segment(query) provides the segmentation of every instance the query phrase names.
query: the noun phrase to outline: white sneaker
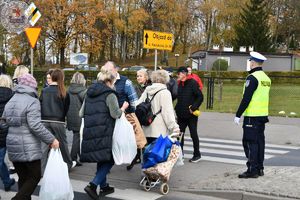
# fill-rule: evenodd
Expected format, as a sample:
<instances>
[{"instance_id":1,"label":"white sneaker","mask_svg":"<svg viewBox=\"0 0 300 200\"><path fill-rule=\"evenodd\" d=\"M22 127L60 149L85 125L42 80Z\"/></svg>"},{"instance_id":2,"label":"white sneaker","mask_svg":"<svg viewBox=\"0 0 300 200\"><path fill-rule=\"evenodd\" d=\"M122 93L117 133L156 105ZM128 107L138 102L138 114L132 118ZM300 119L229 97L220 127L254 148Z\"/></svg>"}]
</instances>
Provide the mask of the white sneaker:
<instances>
[{"instance_id":1,"label":"white sneaker","mask_svg":"<svg viewBox=\"0 0 300 200\"><path fill-rule=\"evenodd\" d=\"M74 168L76 165L77 164L76 161L72 161L72 165L71 168Z\"/></svg>"}]
</instances>

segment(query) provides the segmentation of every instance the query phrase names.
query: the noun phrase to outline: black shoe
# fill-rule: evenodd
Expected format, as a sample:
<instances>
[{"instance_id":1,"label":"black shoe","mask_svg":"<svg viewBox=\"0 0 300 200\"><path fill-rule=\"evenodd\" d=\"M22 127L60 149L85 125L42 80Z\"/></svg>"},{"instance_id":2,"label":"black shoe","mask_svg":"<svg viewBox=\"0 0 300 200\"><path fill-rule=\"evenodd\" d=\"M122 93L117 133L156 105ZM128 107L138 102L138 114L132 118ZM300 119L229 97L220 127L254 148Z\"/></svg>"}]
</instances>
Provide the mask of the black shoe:
<instances>
[{"instance_id":1,"label":"black shoe","mask_svg":"<svg viewBox=\"0 0 300 200\"><path fill-rule=\"evenodd\" d=\"M114 187L110 187L108 183L107 186L103 188L100 189L99 197L108 195L109 194L114 193Z\"/></svg>"},{"instance_id":2,"label":"black shoe","mask_svg":"<svg viewBox=\"0 0 300 200\"><path fill-rule=\"evenodd\" d=\"M260 169L258 172L259 177L260 176L264 176L264 172L263 169Z\"/></svg>"},{"instance_id":3,"label":"black shoe","mask_svg":"<svg viewBox=\"0 0 300 200\"><path fill-rule=\"evenodd\" d=\"M82 166L82 163L78 161L76 161L76 167Z\"/></svg>"},{"instance_id":4,"label":"black shoe","mask_svg":"<svg viewBox=\"0 0 300 200\"><path fill-rule=\"evenodd\" d=\"M238 178L258 178L259 175L256 173L250 173L246 171L247 172L243 172L243 173L238 175Z\"/></svg>"},{"instance_id":5,"label":"black shoe","mask_svg":"<svg viewBox=\"0 0 300 200\"><path fill-rule=\"evenodd\" d=\"M191 162L196 163L200 161L201 157L202 156L194 156L188 161Z\"/></svg>"},{"instance_id":6,"label":"black shoe","mask_svg":"<svg viewBox=\"0 0 300 200\"><path fill-rule=\"evenodd\" d=\"M128 171L132 169L134 165L130 164L131 165L126 166L126 168Z\"/></svg>"},{"instance_id":7,"label":"black shoe","mask_svg":"<svg viewBox=\"0 0 300 200\"><path fill-rule=\"evenodd\" d=\"M15 184L15 179L12 178L11 181L11 183L7 186L4 187L5 192L6 191L10 191L11 187Z\"/></svg>"},{"instance_id":8,"label":"black shoe","mask_svg":"<svg viewBox=\"0 0 300 200\"><path fill-rule=\"evenodd\" d=\"M97 188L98 187L94 184L92 183L88 183L90 184L88 185L84 188L84 190L92 199L96 200L98 199L98 195L96 190Z\"/></svg>"}]
</instances>

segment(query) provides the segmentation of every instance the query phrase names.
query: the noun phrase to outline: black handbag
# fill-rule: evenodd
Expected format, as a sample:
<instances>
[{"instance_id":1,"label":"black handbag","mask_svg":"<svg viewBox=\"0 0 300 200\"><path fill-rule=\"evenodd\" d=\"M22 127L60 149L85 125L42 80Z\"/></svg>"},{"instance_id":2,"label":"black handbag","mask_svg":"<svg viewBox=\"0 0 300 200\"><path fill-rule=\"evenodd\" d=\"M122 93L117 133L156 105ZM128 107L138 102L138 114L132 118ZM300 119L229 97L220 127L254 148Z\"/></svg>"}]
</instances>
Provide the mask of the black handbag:
<instances>
[{"instance_id":1,"label":"black handbag","mask_svg":"<svg viewBox=\"0 0 300 200\"><path fill-rule=\"evenodd\" d=\"M0 116L0 148L3 147L7 146L6 145L6 138L8 133L8 129L9 127L7 123L6 122L5 118L1 118Z\"/></svg>"}]
</instances>

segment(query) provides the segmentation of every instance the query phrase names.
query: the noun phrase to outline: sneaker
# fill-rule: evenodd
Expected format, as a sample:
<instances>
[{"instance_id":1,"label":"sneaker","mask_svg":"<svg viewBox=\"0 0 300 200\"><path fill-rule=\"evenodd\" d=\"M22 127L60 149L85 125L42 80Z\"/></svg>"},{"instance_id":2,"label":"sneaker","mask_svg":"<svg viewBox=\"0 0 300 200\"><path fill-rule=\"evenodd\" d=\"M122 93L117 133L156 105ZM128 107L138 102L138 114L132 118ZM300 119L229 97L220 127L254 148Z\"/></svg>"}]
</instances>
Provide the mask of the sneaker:
<instances>
[{"instance_id":1,"label":"sneaker","mask_svg":"<svg viewBox=\"0 0 300 200\"><path fill-rule=\"evenodd\" d=\"M201 157L202 156L194 156L188 161L191 162L196 163L200 161Z\"/></svg>"},{"instance_id":2,"label":"sneaker","mask_svg":"<svg viewBox=\"0 0 300 200\"><path fill-rule=\"evenodd\" d=\"M72 164L71 169L75 167L77 164L77 162L76 161L72 161Z\"/></svg>"},{"instance_id":3,"label":"sneaker","mask_svg":"<svg viewBox=\"0 0 300 200\"><path fill-rule=\"evenodd\" d=\"M114 187L110 187L108 183L107 186L103 188L100 189L99 197L108 195L109 194L114 193Z\"/></svg>"},{"instance_id":4,"label":"sneaker","mask_svg":"<svg viewBox=\"0 0 300 200\"><path fill-rule=\"evenodd\" d=\"M84 190L89 196L90 197L95 200L99 199L98 198L98 195L96 189L97 191L97 186L95 184L91 183L88 184L90 185L87 185L84 189Z\"/></svg>"},{"instance_id":5,"label":"sneaker","mask_svg":"<svg viewBox=\"0 0 300 200\"><path fill-rule=\"evenodd\" d=\"M76 167L82 166L82 163L78 161L74 161L76 162Z\"/></svg>"},{"instance_id":6,"label":"sneaker","mask_svg":"<svg viewBox=\"0 0 300 200\"><path fill-rule=\"evenodd\" d=\"M11 180L11 183L7 186L4 187L5 192L6 191L10 191L11 187L15 184L15 180L13 177Z\"/></svg>"}]
</instances>

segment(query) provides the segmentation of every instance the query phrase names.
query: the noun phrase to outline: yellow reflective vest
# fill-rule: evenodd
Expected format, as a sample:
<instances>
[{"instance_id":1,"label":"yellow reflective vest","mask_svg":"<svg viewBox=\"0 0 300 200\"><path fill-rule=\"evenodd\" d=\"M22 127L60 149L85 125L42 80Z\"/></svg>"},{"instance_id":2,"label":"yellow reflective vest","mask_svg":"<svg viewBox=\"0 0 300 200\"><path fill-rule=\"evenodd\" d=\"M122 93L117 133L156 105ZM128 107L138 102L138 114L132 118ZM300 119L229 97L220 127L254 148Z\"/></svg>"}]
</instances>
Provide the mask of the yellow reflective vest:
<instances>
[{"instance_id":1,"label":"yellow reflective vest","mask_svg":"<svg viewBox=\"0 0 300 200\"><path fill-rule=\"evenodd\" d=\"M264 116L268 116L269 97L269 93L271 85L271 81L269 77L262 71L256 71L250 75L253 75L258 81L258 86L254 93L250 102L247 108L242 115L252 117ZM244 86L244 90L245 92L245 88Z\"/></svg>"}]
</instances>

